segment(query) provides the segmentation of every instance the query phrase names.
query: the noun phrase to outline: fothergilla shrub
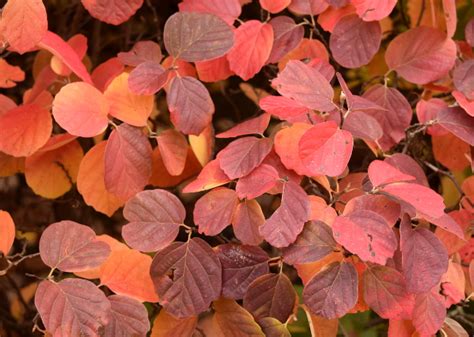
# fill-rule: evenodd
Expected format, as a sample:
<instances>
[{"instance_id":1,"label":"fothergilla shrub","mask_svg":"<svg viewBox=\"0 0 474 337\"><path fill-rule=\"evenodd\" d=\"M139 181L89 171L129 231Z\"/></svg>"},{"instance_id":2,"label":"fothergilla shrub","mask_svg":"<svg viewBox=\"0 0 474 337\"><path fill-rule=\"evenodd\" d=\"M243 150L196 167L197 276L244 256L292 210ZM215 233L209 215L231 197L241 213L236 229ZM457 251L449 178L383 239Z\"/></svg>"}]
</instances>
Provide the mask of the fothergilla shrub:
<instances>
[{"instance_id":1,"label":"fothergilla shrub","mask_svg":"<svg viewBox=\"0 0 474 337\"><path fill-rule=\"evenodd\" d=\"M0 210L0 336L106 337L385 336L393 337L470 336L474 333L473 291L474 283L474 175L474 3L468 0L84 0L4 0L0 2Z\"/></svg>"}]
</instances>

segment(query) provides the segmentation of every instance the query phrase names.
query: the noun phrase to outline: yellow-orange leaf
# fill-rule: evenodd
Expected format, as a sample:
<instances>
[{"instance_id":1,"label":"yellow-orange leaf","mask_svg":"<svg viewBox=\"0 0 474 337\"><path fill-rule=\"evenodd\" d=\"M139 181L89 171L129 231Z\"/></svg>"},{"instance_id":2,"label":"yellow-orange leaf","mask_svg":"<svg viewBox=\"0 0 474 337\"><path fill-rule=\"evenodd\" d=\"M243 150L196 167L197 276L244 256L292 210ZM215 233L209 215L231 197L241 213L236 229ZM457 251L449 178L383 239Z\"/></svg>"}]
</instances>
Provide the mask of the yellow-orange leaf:
<instances>
[{"instance_id":1,"label":"yellow-orange leaf","mask_svg":"<svg viewBox=\"0 0 474 337\"><path fill-rule=\"evenodd\" d=\"M24 171L24 167L25 159L23 158L19 158L8 155L1 152L0 153L0 177L5 177L13 175L17 173L20 173Z\"/></svg>"},{"instance_id":2,"label":"yellow-orange leaf","mask_svg":"<svg viewBox=\"0 0 474 337\"><path fill-rule=\"evenodd\" d=\"M158 315L154 320L153 327L151 333L151 337L173 337L177 336L184 337L189 337L193 336L194 331L197 324L197 316L191 316L191 317L182 319L176 318L168 313L162 308Z\"/></svg>"},{"instance_id":3,"label":"yellow-orange leaf","mask_svg":"<svg viewBox=\"0 0 474 337\"><path fill-rule=\"evenodd\" d=\"M0 210L0 250L4 255L8 254L13 244L15 236L15 225L12 218L8 212Z\"/></svg>"}]
</instances>

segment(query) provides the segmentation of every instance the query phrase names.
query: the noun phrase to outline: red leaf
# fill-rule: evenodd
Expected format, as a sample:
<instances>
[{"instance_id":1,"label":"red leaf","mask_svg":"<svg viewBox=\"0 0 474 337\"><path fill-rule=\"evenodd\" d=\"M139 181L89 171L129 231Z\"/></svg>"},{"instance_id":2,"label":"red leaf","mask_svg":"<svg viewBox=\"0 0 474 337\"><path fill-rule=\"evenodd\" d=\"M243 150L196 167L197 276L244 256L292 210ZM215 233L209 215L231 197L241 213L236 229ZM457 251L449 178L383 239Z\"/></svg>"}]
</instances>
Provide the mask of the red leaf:
<instances>
[{"instance_id":1,"label":"red leaf","mask_svg":"<svg viewBox=\"0 0 474 337\"><path fill-rule=\"evenodd\" d=\"M81 0L82 3L87 10L91 16L101 21L114 25L119 25L125 22L136 13L136 11L143 5L143 0Z\"/></svg>"},{"instance_id":2,"label":"red leaf","mask_svg":"<svg viewBox=\"0 0 474 337\"><path fill-rule=\"evenodd\" d=\"M289 52L296 48L302 40L304 36L304 27L300 25L297 25L293 19L287 16L278 16L269 21L269 24L273 27L274 35L274 39L272 49L269 57L267 61L269 63L275 63L279 61L284 56Z\"/></svg>"},{"instance_id":3,"label":"red leaf","mask_svg":"<svg viewBox=\"0 0 474 337\"><path fill-rule=\"evenodd\" d=\"M374 187L379 187L379 186L397 182L411 181L415 180L415 177L405 174L386 162L379 160L375 160L370 163L368 170L368 176L370 180Z\"/></svg>"},{"instance_id":4,"label":"red leaf","mask_svg":"<svg viewBox=\"0 0 474 337\"><path fill-rule=\"evenodd\" d=\"M474 60L467 60L462 63L455 68L453 72L453 81L455 86L457 90L461 91L466 97L466 98L471 100L474 99Z\"/></svg>"},{"instance_id":5,"label":"red leaf","mask_svg":"<svg viewBox=\"0 0 474 337\"><path fill-rule=\"evenodd\" d=\"M228 24L216 15L206 13L184 12L178 12L167 19L164 29L164 41L165 47L169 54L175 58L190 62L209 60L225 55L232 47L234 43L234 35L232 30Z\"/></svg>"},{"instance_id":6,"label":"red leaf","mask_svg":"<svg viewBox=\"0 0 474 337\"><path fill-rule=\"evenodd\" d=\"M287 247L296 240L299 233L303 230L304 224L309 218L310 214L310 205L308 197L305 191L298 185L293 182L289 181L284 184L280 206L264 224L259 229L261 235L273 246L278 248Z\"/></svg>"},{"instance_id":7,"label":"red leaf","mask_svg":"<svg viewBox=\"0 0 474 337\"><path fill-rule=\"evenodd\" d=\"M70 134L82 137L93 137L100 134L107 128L109 120L108 115L110 108L109 104L105 97L101 92L91 85L84 82L75 82L65 86L57 93L53 102L53 115L57 123ZM82 99L85 97L89 98L86 100Z\"/></svg>"},{"instance_id":8,"label":"red leaf","mask_svg":"<svg viewBox=\"0 0 474 337\"><path fill-rule=\"evenodd\" d=\"M203 233L209 236L213 236L217 235L226 227L231 223L233 215L238 203L238 198L235 191L224 187L220 187L209 192L202 197L196 202L193 214L194 222L198 227L200 233Z\"/></svg>"},{"instance_id":9,"label":"red leaf","mask_svg":"<svg viewBox=\"0 0 474 337\"><path fill-rule=\"evenodd\" d=\"M393 227L400 216L401 208L399 204L393 201L382 195L377 195L366 194L354 197L348 202L344 208L343 215L347 215L353 212L360 210L365 210L369 211L374 212L383 217L388 224Z\"/></svg>"},{"instance_id":10,"label":"red leaf","mask_svg":"<svg viewBox=\"0 0 474 337\"><path fill-rule=\"evenodd\" d=\"M378 121L373 117L361 111L352 111L347 117L344 121L343 129L349 131L353 136L358 138L371 140L375 141L379 139L383 136L383 131Z\"/></svg>"},{"instance_id":11,"label":"red leaf","mask_svg":"<svg viewBox=\"0 0 474 337\"><path fill-rule=\"evenodd\" d=\"M285 262L293 265L296 264L301 264L315 262L323 258L331 253L336 249L336 245L331 228L328 225L321 221L312 221L307 223L295 242L288 247L283 249L283 254Z\"/></svg>"},{"instance_id":12,"label":"red leaf","mask_svg":"<svg viewBox=\"0 0 474 337\"><path fill-rule=\"evenodd\" d=\"M219 297L221 290L222 278L221 265L217 256L210 246L204 240L197 238L192 238L187 243L179 242L175 242L157 253L154 258L151 266L150 273L154 283L156 291L160 299L160 304L171 314L179 318L181 318L197 315L208 309L211 302Z\"/></svg>"},{"instance_id":13,"label":"red leaf","mask_svg":"<svg viewBox=\"0 0 474 337\"><path fill-rule=\"evenodd\" d=\"M80 78L85 82L92 85L92 80L85 66L74 49L59 36L52 32L48 31L47 32L43 39L38 43L38 47L46 50L52 53L56 57Z\"/></svg>"},{"instance_id":14,"label":"red leaf","mask_svg":"<svg viewBox=\"0 0 474 337\"><path fill-rule=\"evenodd\" d=\"M311 109L323 111L330 111L334 109L334 104L332 101L334 92L327 79L316 70L300 61L292 61L288 62L284 70L278 74L277 78L272 81L272 84L281 95L294 100Z\"/></svg>"},{"instance_id":15,"label":"red leaf","mask_svg":"<svg viewBox=\"0 0 474 337\"><path fill-rule=\"evenodd\" d=\"M446 249L436 236L431 232L424 228L412 229L410 224L402 220L401 229L400 247L402 254L402 259L403 273L407 282L407 289L413 293L422 293L428 291L432 288L441 280L441 276L448 270L448 255Z\"/></svg>"},{"instance_id":16,"label":"red leaf","mask_svg":"<svg viewBox=\"0 0 474 337\"><path fill-rule=\"evenodd\" d=\"M454 107L441 110L438 115L439 124L458 137L472 146L474 146L474 117L469 115L462 109L458 107Z\"/></svg>"},{"instance_id":17,"label":"red leaf","mask_svg":"<svg viewBox=\"0 0 474 337\"><path fill-rule=\"evenodd\" d=\"M303 135L311 128L311 124L301 123L295 123L287 128L283 128L277 132L274 139L275 145L275 151L279 156L284 166L288 169L294 170L298 175L305 175L310 172L308 170L301 160L299 153L299 143Z\"/></svg>"},{"instance_id":18,"label":"red leaf","mask_svg":"<svg viewBox=\"0 0 474 337\"><path fill-rule=\"evenodd\" d=\"M223 185L231 181L220 167L220 163L218 159L216 159L211 161L205 166L203 168L196 179L185 187L183 190L184 193L190 193L204 191L218 186Z\"/></svg>"},{"instance_id":19,"label":"red leaf","mask_svg":"<svg viewBox=\"0 0 474 337\"><path fill-rule=\"evenodd\" d=\"M425 337L431 336L439 330L443 324L446 314L446 310L444 306L443 299L439 294L431 292L417 295L413 312L413 324L420 336Z\"/></svg>"},{"instance_id":20,"label":"red leaf","mask_svg":"<svg viewBox=\"0 0 474 337\"><path fill-rule=\"evenodd\" d=\"M77 56L80 61L83 60L87 53L88 43L87 37L81 34L76 34L70 38L66 43L73 49ZM61 76L65 76L66 77L71 75L71 69L65 64L56 56L53 56L50 62L50 66L53 71L57 74Z\"/></svg>"},{"instance_id":21,"label":"red leaf","mask_svg":"<svg viewBox=\"0 0 474 337\"><path fill-rule=\"evenodd\" d=\"M262 164L258 167L248 175L241 178L238 181L235 189L240 200L241 199L254 199L267 192L276 186L279 177L278 173L275 168L266 164Z\"/></svg>"},{"instance_id":22,"label":"red leaf","mask_svg":"<svg viewBox=\"0 0 474 337\"><path fill-rule=\"evenodd\" d=\"M45 264L52 268L67 272L78 272L98 267L106 260L109 255L111 250L107 244L97 240L95 232L90 228L72 221L62 221L49 225L41 236L39 247L41 258Z\"/></svg>"},{"instance_id":23,"label":"red leaf","mask_svg":"<svg viewBox=\"0 0 474 337\"><path fill-rule=\"evenodd\" d=\"M398 271L392 268L384 266L371 266L364 271L364 300L380 317L387 319L396 319L411 318L411 314L414 304L414 297L407 292L405 280L402 274Z\"/></svg>"},{"instance_id":24,"label":"red leaf","mask_svg":"<svg viewBox=\"0 0 474 337\"><path fill-rule=\"evenodd\" d=\"M215 82L222 81L234 74L232 70L230 70L229 63L226 56L221 56L221 57L214 59L195 63L197 73L200 80L206 82Z\"/></svg>"},{"instance_id":25,"label":"red leaf","mask_svg":"<svg viewBox=\"0 0 474 337\"><path fill-rule=\"evenodd\" d=\"M181 133L177 131L172 129L168 129L160 133L157 138L158 146L160 152L165 166L167 170L171 175L176 176L180 175L183 171L185 166L189 147L185 137Z\"/></svg>"},{"instance_id":26,"label":"red leaf","mask_svg":"<svg viewBox=\"0 0 474 337\"><path fill-rule=\"evenodd\" d=\"M356 304L358 295L358 278L356 269L352 264L344 262L335 262L330 264L327 268L315 275L305 286L303 292L303 299L305 304L313 314L329 319L341 317L347 313Z\"/></svg>"},{"instance_id":27,"label":"red leaf","mask_svg":"<svg viewBox=\"0 0 474 337\"><path fill-rule=\"evenodd\" d=\"M180 11L189 12L210 13L218 16L228 23L230 25L232 25L236 19L240 16L241 12L241 5L238 0L183 0L179 5Z\"/></svg>"},{"instance_id":28,"label":"red leaf","mask_svg":"<svg viewBox=\"0 0 474 337\"><path fill-rule=\"evenodd\" d=\"M146 335L146 334L150 329L150 324L148 318L148 313L144 305L136 300L125 296L115 295L107 297L111 304L111 313L109 322L105 328L104 337L133 336L141 337Z\"/></svg>"},{"instance_id":29,"label":"red leaf","mask_svg":"<svg viewBox=\"0 0 474 337\"><path fill-rule=\"evenodd\" d=\"M272 95L260 99L259 104L260 108L270 114L274 115L280 119L287 120L298 117L304 114L309 114L311 110L303 105L292 99L282 96L270 96Z\"/></svg>"},{"instance_id":30,"label":"red leaf","mask_svg":"<svg viewBox=\"0 0 474 337\"><path fill-rule=\"evenodd\" d=\"M433 98L428 100L419 100L416 106L416 111L417 117L420 123L432 123L437 120L438 115L441 110L447 108L448 104L442 100L437 98ZM427 128L427 133L433 136L442 136L448 133L448 131L442 127L438 125L434 125Z\"/></svg>"},{"instance_id":31,"label":"red leaf","mask_svg":"<svg viewBox=\"0 0 474 337\"><path fill-rule=\"evenodd\" d=\"M294 12L301 15L316 15L321 13L328 8L328 2L324 0L292 0L289 9Z\"/></svg>"},{"instance_id":32,"label":"red leaf","mask_svg":"<svg viewBox=\"0 0 474 337\"><path fill-rule=\"evenodd\" d=\"M277 319L281 322L286 322L293 312L297 304L297 295L290 280L284 273L270 274L263 275L254 280L249 286L243 300L243 307L253 314L256 320L267 317L273 317Z\"/></svg>"},{"instance_id":33,"label":"red leaf","mask_svg":"<svg viewBox=\"0 0 474 337\"><path fill-rule=\"evenodd\" d=\"M386 158L383 160L399 170L403 173L412 176L416 178L416 183L423 185L428 187L429 185L424 171L415 159L405 154L401 153L396 153Z\"/></svg>"},{"instance_id":34,"label":"red leaf","mask_svg":"<svg viewBox=\"0 0 474 337\"><path fill-rule=\"evenodd\" d=\"M290 4L291 0L259 0L261 7L269 12L273 14L275 14L282 11Z\"/></svg>"},{"instance_id":35,"label":"red leaf","mask_svg":"<svg viewBox=\"0 0 474 337\"><path fill-rule=\"evenodd\" d=\"M336 24L330 38L330 49L335 60L341 65L347 68L357 68L369 63L379 49L382 38L382 30L378 21L370 22L366 22L362 20L355 14L343 16Z\"/></svg>"},{"instance_id":36,"label":"red leaf","mask_svg":"<svg viewBox=\"0 0 474 337\"><path fill-rule=\"evenodd\" d=\"M25 78L25 74L21 68L17 66L13 66L9 64L3 57L0 61L0 88L11 88L16 86L18 84L15 82L22 82Z\"/></svg>"},{"instance_id":37,"label":"red leaf","mask_svg":"<svg viewBox=\"0 0 474 337\"><path fill-rule=\"evenodd\" d=\"M307 131L301 138L299 142L299 155L303 163L312 175L320 175L337 176L343 173L346 168L351 156L353 148L353 142L352 135L347 131L339 129L335 122L331 121L317 124Z\"/></svg>"},{"instance_id":38,"label":"red leaf","mask_svg":"<svg viewBox=\"0 0 474 337\"><path fill-rule=\"evenodd\" d=\"M265 223L265 218L260 205L256 200L250 200L246 199L238 204L235 209L232 221L233 228L236 238L244 244L253 245L259 245L263 240L259 232L259 227Z\"/></svg>"},{"instance_id":39,"label":"red leaf","mask_svg":"<svg viewBox=\"0 0 474 337\"><path fill-rule=\"evenodd\" d=\"M10 109L4 113L0 113L0 131L0 151L16 157L22 157L31 155L41 148L48 140L52 131L52 119L50 113L47 109L43 108L36 104L27 104Z\"/></svg>"},{"instance_id":40,"label":"red leaf","mask_svg":"<svg viewBox=\"0 0 474 337\"><path fill-rule=\"evenodd\" d=\"M107 190L121 198L127 200L143 189L150 179L152 165L151 161L152 149L147 137L140 129L124 124L122 124L112 131L107 144L105 154L105 185Z\"/></svg>"},{"instance_id":41,"label":"red leaf","mask_svg":"<svg viewBox=\"0 0 474 337\"><path fill-rule=\"evenodd\" d=\"M216 134L216 138L233 138L245 135L257 134L262 135L267 128L270 121L271 116L265 113L259 116L245 121L236 125L230 129L217 135Z\"/></svg>"},{"instance_id":42,"label":"red leaf","mask_svg":"<svg viewBox=\"0 0 474 337\"><path fill-rule=\"evenodd\" d=\"M235 244L224 244L217 247L216 252L222 266L222 296L238 300L243 298L246 293L249 286L255 279L269 272L268 262L269 258L266 252L258 246L250 246Z\"/></svg>"},{"instance_id":43,"label":"red leaf","mask_svg":"<svg viewBox=\"0 0 474 337\"><path fill-rule=\"evenodd\" d=\"M167 102L171 115L171 119L176 128L180 131L186 134L198 135L211 123L214 112L214 104L210 96L208 91L204 85L193 77L185 76L183 77L174 77L171 82L169 91L167 97Z\"/></svg>"},{"instance_id":44,"label":"red leaf","mask_svg":"<svg viewBox=\"0 0 474 337\"><path fill-rule=\"evenodd\" d=\"M153 41L138 41L129 52L122 52L118 53L117 57L123 64L136 67L143 63L151 62L156 64L161 62L163 57L160 45Z\"/></svg>"},{"instance_id":45,"label":"red leaf","mask_svg":"<svg viewBox=\"0 0 474 337\"><path fill-rule=\"evenodd\" d=\"M42 40L46 33L48 28L47 13L42 0L9 0L2 9L1 34L8 42L10 49L21 54L30 51Z\"/></svg>"},{"instance_id":46,"label":"red leaf","mask_svg":"<svg viewBox=\"0 0 474 337\"><path fill-rule=\"evenodd\" d=\"M157 251L164 248L176 239L178 234L180 225L184 223L186 212L180 200L174 195L167 191L155 189L140 192L127 202L123 211L124 217L130 222L122 228L122 235L127 244L133 248L147 252Z\"/></svg>"},{"instance_id":47,"label":"red leaf","mask_svg":"<svg viewBox=\"0 0 474 337\"><path fill-rule=\"evenodd\" d=\"M93 71L91 75L94 84L96 88L103 92L114 78L123 73L125 68L124 66L117 57L109 59L96 67Z\"/></svg>"},{"instance_id":48,"label":"red leaf","mask_svg":"<svg viewBox=\"0 0 474 337\"><path fill-rule=\"evenodd\" d=\"M0 252L6 256L11 249L15 238L15 225L13 220L9 213L0 209Z\"/></svg>"},{"instance_id":49,"label":"red leaf","mask_svg":"<svg viewBox=\"0 0 474 337\"><path fill-rule=\"evenodd\" d=\"M56 337L81 336L98 336L105 326L109 321L111 305L102 291L90 281L72 278L67 278L57 283L47 280L41 282L36 290L35 299L35 305L47 331Z\"/></svg>"},{"instance_id":50,"label":"red leaf","mask_svg":"<svg viewBox=\"0 0 474 337\"><path fill-rule=\"evenodd\" d=\"M234 46L227 55L230 68L236 74L246 81L256 75L266 63L272 50L274 34L272 26L266 23L262 23L256 20L249 20L244 23L235 30L235 44Z\"/></svg>"},{"instance_id":51,"label":"red leaf","mask_svg":"<svg viewBox=\"0 0 474 337\"><path fill-rule=\"evenodd\" d=\"M360 18L366 21L379 21L389 16L392 11L397 4L397 0L351 0L351 4L356 8L356 12Z\"/></svg>"},{"instance_id":52,"label":"red leaf","mask_svg":"<svg viewBox=\"0 0 474 337\"><path fill-rule=\"evenodd\" d=\"M389 44L385 54L385 60L390 69L394 70L406 80L416 84L424 84L432 82L445 76L454 65L456 57L456 44L442 32L435 28L420 26L409 30L395 37Z\"/></svg>"},{"instance_id":53,"label":"red leaf","mask_svg":"<svg viewBox=\"0 0 474 337\"><path fill-rule=\"evenodd\" d=\"M272 140L268 138L244 137L236 140L231 143L218 154L217 157L220 162L220 166L221 168L229 178L234 179L242 177L250 173L261 164L272 148Z\"/></svg>"}]
</instances>

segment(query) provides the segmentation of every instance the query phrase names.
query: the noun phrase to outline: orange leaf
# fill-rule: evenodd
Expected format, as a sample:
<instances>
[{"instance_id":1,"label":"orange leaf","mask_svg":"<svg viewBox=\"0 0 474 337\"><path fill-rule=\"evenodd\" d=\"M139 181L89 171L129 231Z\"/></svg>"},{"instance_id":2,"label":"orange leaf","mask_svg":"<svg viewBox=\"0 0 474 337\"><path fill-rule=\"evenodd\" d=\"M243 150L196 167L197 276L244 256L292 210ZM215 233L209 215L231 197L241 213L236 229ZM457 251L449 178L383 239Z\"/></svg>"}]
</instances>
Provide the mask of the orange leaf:
<instances>
[{"instance_id":1,"label":"orange leaf","mask_svg":"<svg viewBox=\"0 0 474 337\"><path fill-rule=\"evenodd\" d=\"M8 254L13 244L15 237L15 225L12 218L8 212L0 210L0 252L6 255Z\"/></svg>"},{"instance_id":2,"label":"orange leaf","mask_svg":"<svg viewBox=\"0 0 474 337\"><path fill-rule=\"evenodd\" d=\"M22 82L25 78L25 74L21 68L17 66L10 65L7 61L2 58L0 61L0 88L8 88L15 87L17 83L15 82Z\"/></svg>"},{"instance_id":3,"label":"orange leaf","mask_svg":"<svg viewBox=\"0 0 474 337\"><path fill-rule=\"evenodd\" d=\"M193 316L186 318L182 319L176 318L168 313L162 308L154 321L153 326L151 333L151 337L173 337L177 336L184 337L191 337L195 330L197 323L197 317Z\"/></svg>"}]
</instances>

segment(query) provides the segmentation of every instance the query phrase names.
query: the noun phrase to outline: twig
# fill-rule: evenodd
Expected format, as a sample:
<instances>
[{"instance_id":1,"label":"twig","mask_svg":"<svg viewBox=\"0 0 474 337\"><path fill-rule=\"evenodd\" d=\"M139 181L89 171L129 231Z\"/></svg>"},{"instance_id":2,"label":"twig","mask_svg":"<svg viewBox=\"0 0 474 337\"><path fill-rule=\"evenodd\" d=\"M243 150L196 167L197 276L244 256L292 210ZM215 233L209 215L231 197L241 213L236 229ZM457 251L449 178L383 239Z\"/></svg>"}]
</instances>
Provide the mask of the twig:
<instances>
[{"instance_id":1,"label":"twig","mask_svg":"<svg viewBox=\"0 0 474 337\"><path fill-rule=\"evenodd\" d=\"M444 175L450 179L453 183L456 189L460 195L461 197L465 194L464 193L461 187L452 173L448 171L443 170L430 163L426 161L424 161L424 164L434 172Z\"/></svg>"}]
</instances>

